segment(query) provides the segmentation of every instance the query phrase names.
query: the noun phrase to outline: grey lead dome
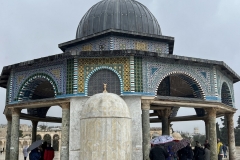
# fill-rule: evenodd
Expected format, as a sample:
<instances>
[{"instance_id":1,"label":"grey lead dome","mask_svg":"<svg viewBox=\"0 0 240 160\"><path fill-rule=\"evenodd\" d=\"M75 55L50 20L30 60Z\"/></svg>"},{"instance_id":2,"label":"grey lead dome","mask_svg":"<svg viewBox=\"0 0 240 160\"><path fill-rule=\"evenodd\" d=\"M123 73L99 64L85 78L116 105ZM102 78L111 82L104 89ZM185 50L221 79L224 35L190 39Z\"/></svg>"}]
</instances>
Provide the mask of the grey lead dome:
<instances>
[{"instance_id":1,"label":"grey lead dome","mask_svg":"<svg viewBox=\"0 0 240 160\"><path fill-rule=\"evenodd\" d=\"M154 35L161 35L161 30L157 20L156 19L146 6L134 0L102 0L89 9L87 13L84 15L79 24L76 35L76 38L81 38L95 34L106 30L111 29L130 32L135 33Z\"/></svg>"}]
</instances>

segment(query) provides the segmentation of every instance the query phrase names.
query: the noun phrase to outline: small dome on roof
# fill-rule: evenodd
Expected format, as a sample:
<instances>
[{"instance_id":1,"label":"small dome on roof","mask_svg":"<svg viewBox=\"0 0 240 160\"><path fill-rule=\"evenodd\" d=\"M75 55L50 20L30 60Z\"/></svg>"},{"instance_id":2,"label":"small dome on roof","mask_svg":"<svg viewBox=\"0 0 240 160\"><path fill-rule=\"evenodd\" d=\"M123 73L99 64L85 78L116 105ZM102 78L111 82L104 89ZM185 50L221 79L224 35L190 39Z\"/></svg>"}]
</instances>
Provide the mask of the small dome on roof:
<instances>
[{"instance_id":1,"label":"small dome on roof","mask_svg":"<svg viewBox=\"0 0 240 160\"><path fill-rule=\"evenodd\" d=\"M76 38L81 38L105 31L111 29L123 31L127 31L133 33L139 33L153 35L161 35L161 30L157 20L156 19L146 6L134 0L102 0L89 9L83 17L80 22L77 29Z\"/></svg>"}]
</instances>

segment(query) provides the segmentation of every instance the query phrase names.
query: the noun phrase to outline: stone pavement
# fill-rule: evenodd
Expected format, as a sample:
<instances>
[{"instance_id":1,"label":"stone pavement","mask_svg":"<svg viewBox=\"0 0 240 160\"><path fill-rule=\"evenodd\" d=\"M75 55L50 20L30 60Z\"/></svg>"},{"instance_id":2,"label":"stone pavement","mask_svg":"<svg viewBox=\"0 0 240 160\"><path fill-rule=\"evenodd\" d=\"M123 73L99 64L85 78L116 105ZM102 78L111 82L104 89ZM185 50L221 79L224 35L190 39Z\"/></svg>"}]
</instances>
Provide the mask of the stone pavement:
<instances>
[{"instance_id":1,"label":"stone pavement","mask_svg":"<svg viewBox=\"0 0 240 160\"><path fill-rule=\"evenodd\" d=\"M60 160L60 157L59 159L60 155L60 152L55 152L55 158L52 160ZM0 155L0 160L5 160L5 154L4 156L5 153L1 154ZM19 159L20 160L24 160L23 154L21 153L20 152ZM29 157L27 157L27 160L29 160Z\"/></svg>"}]
</instances>

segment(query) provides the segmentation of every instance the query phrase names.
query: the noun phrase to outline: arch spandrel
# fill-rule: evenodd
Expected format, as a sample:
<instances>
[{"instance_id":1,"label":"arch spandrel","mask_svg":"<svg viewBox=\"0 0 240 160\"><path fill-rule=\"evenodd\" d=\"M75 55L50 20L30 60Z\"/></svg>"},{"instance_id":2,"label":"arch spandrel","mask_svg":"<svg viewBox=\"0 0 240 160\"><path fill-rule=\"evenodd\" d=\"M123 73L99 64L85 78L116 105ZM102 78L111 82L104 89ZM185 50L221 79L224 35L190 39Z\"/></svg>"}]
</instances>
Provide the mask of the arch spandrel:
<instances>
[{"instance_id":1,"label":"arch spandrel","mask_svg":"<svg viewBox=\"0 0 240 160\"><path fill-rule=\"evenodd\" d=\"M192 78L196 80L202 88L204 94L207 100L209 96L210 97L214 97L216 96L215 92L214 83L213 70L211 66L198 66L195 64L191 64L177 63L173 60L164 60L148 57L150 58L144 58L142 63L143 77L143 89L144 93L149 93L155 96L155 92L159 84L161 79L162 79L167 75L172 73L175 72L183 73L191 75Z\"/></svg>"}]
</instances>

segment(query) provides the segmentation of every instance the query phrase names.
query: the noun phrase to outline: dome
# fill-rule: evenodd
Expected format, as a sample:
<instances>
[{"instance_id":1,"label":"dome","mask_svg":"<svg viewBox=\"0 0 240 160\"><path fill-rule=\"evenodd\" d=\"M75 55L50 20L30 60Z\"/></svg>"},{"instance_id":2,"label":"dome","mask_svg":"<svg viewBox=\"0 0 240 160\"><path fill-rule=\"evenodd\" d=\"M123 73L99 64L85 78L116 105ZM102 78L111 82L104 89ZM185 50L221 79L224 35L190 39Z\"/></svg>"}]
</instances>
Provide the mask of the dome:
<instances>
[{"instance_id":1,"label":"dome","mask_svg":"<svg viewBox=\"0 0 240 160\"><path fill-rule=\"evenodd\" d=\"M81 38L95 34L107 30L111 29L116 30L125 31L138 34L161 35L161 30L159 25L156 19L146 6L134 0L102 0L89 9L87 13L83 17L80 22L77 29L76 38Z\"/></svg>"},{"instance_id":2,"label":"dome","mask_svg":"<svg viewBox=\"0 0 240 160\"><path fill-rule=\"evenodd\" d=\"M112 93L98 93L100 94L96 94L90 97L86 102L81 113L81 119L91 118L98 117L102 117L104 118L109 117L128 118L130 118L130 114L127 105L123 99L117 95Z\"/></svg>"}]
</instances>

